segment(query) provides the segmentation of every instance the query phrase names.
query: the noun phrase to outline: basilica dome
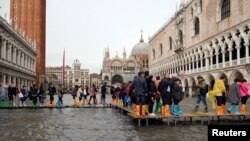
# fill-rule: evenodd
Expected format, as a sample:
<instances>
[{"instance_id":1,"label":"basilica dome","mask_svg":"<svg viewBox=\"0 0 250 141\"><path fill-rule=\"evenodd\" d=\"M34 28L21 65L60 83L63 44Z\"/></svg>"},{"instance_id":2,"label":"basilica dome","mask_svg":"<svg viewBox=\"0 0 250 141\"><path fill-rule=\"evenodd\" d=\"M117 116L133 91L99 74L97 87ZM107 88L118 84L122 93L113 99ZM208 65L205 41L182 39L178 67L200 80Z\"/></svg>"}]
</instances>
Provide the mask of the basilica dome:
<instances>
[{"instance_id":1,"label":"basilica dome","mask_svg":"<svg viewBox=\"0 0 250 141\"><path fill-rule=\"evenodd\" d=\"M148 44L144 42L143 37L142 39L142 35L140 41L140 42L135 45L132 50L131 54L132 56L140 54L148 54Z\"/></svg>"}]
</instances>

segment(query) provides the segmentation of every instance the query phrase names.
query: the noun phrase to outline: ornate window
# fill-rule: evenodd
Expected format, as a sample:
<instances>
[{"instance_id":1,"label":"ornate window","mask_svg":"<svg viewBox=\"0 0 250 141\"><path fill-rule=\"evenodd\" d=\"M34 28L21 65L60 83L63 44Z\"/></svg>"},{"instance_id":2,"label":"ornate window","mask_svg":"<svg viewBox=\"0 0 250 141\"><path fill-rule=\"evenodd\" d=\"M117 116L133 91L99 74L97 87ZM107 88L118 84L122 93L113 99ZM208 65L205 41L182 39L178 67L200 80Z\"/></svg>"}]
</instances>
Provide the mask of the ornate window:
<instances>
[{"instance_id":1,"label":"ornate window","mask_svg":"<svg viewBox=\"0 0 250 141\"><path fill-rule=\"evenodd\" d=\"M200 23L199 18L196 17L194 23L195 36L196 35L198 35L200 31Z\"/></svg>"},{"instance_id":2,"label":"ornate window","mask_svg":"<svg viewBox=\"0 0 250 141\"><path fill-rule=\"evenodd\" d=\"M153 49L152 53L153 51L153 59L155 59L155 49Z\"/></svg>"},{"instance_id":3,"label":"ornate window","mask_svg":"<svg viewBox=\"0 0 250 141\"><path fill-rule=\"evenodd\" d=\"M179 38L179 43L182 44L183 44L183 34L181 30L180 29L178 34Z\"/></svg>"},{"instance_id":4,"label":"ornate window","mask_svg":"<svg viewBox=\"0 0 250 141\"><path fill-rule=\"evenodd\" d=\"M169 49L172 50L172 37L169 37Z\"/></svg>"},{"instance_id":5,"label":"ornate window","mask_svg":"<svg viewBox=\"0 0 250 141\"><path fill-rule=\"evenodd\" d=\"M221 14L221 20L222 20L230 16L230 0L224 0L222 1Z\"/></svg>"},{"instance_id":6,"label":"ornate window","mask_svg":"<svg viewBox=\"0 0 250 141\"><path fill-rule=\"evenodd\" d=\"M161 42L160 47L160 55L164 54L163 53L163 46Z\"/></svg>"}]
</instances>

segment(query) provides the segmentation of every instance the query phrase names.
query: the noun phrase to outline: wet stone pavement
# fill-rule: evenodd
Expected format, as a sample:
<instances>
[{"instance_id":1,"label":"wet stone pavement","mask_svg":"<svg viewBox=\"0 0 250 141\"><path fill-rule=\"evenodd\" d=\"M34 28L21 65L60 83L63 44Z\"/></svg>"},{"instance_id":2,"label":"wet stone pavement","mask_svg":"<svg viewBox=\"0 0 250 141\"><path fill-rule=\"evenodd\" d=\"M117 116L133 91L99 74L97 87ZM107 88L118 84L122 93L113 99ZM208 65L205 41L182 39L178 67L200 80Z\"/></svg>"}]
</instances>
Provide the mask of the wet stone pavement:
<instances>
[{"instance_id":1,"label":"wet stone pavement","mask_svg":"<svg viewBox=\"0 0 250 141\"><path fill-rule=\"evenodd\" d=\"M155 124L148 127L142 126L143 127L138 127L126 116L111 108L69 108L59 109L53 108L55 109L0 109L0 140L7 141L98 141L155 141L159 140L174 141L188 141L192 140L199 141L207 141L207 125L200 125L200 123L187 123L168 126L165 124ZM191 111L193 108L194 99L187 98L183 104L182 102L184 111ZM69 95L64 98L66 105L72 103L71 97ZM111 99L108 95L108 101ZM203 106L201 104L202 109L203 111Z\"/></svg>"}]
</instances>

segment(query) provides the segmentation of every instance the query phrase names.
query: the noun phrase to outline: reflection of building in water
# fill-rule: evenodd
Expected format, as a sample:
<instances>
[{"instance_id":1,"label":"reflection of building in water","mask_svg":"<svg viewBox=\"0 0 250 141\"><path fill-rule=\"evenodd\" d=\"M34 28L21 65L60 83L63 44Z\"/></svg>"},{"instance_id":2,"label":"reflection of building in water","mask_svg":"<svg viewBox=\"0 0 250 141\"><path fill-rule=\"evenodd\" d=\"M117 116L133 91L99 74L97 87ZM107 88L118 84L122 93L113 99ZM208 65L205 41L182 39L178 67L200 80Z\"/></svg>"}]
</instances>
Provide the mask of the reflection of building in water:
<instances>
[{"instance_id":1,"label":"reflection of building in water","mask_svg":"<svg viewBox=\"0 0 250 141\"><path fill-rule=\"evenodd\" d=\"M218 79L222 76L227 77L227 82L232 83L235 78L241 79L246 78L250 83L249 66L249 50L250 52L249 43L250 35L249 31L250 23L250 0L242 0L238 1L232 0L190 0L186 3L183 1L180 6L180 8L170 20L158 31L151 38L149 42L149 63L150 73L157 75L161 75L167 72L174 75L183 74L181 78L183 87L185 91L185 93L191 95L195 84L197 84L197 76L201 75L205 79L207 83L214 79Z\"/></svg>"},{"instance_id":2,"label":"reflection of building in water","mask_svg":"<svg viewBox=\"0 0 250 141\"><path fill-rule=\"evenodd\" d=\"M132 81L139 71L146 70L148 69L148 44L144 42L142 35L140 41L140 42L135 45L132 50L131 54L127 59L125 48L123 52L123 56L121 59L117 54L114 58L110 58L110 55L109 48L105 49L105 56L103 61L102 76L102 81L104 81L108 83L109 84L121 83L125 83L128 81Z\"/></svg>"},{"instance_id":3,"label":"reflection of building in water","mask_svg":"<svg viewBox=\"0 0 250 141\"><path fill-rule=\"evenodd\" d=\"M4 20L0 15L0 80L3 85L14 84L20 86L18 87L25 85L29 88L31 85L35 83L36 75L36 51L33 45L29 42L19 33L15 30L8 24L6 20Z\"/></svg>"},{"instance_id":4,"label":"reflection of building in water","mask_svg":"<svg viewBox=\"0 0 250 141\"><path fill-rule=\"evenodd\" d=\"M64 78L65 86L69 87L71 86L78 85L89 86L90 84L89 70L87 69L81 69L81 64L77 58L76 61L75 59L72 67L71 67L67 65L65 68L65 74ZM61 83L63 82L62 67L46 67L46 74L53 74L57 75L58 79L58 82Z\"/></svg>"}]
</instances>

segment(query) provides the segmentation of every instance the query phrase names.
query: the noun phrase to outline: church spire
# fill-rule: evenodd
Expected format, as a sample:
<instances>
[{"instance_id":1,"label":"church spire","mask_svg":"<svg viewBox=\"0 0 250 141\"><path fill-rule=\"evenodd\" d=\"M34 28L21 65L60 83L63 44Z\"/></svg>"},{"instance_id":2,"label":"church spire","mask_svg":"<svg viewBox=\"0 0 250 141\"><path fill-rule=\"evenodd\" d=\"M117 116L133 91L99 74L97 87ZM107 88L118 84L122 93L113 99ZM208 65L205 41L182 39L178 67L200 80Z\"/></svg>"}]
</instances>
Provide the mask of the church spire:
<instances>
[{"instance_id":1,"label":"church spire","mask_svg":"<svg viewBox=\"0 0 250 141\"><path fill-rule=\"evenodd\" d=\"M124 45L123 57L124 61L126 58L126 52L125 47Z\"/></svg>"},{"instance_id":2,"label":"church spire","mask_svg":"<svg viewBox=\"0 0 250 141\"><path fill-rule=\"evenodd\" d=\"M141 30L141 37L140 42L143 43L144 42L143 37L143 30Z\"/></svg>"}]
</instances>

